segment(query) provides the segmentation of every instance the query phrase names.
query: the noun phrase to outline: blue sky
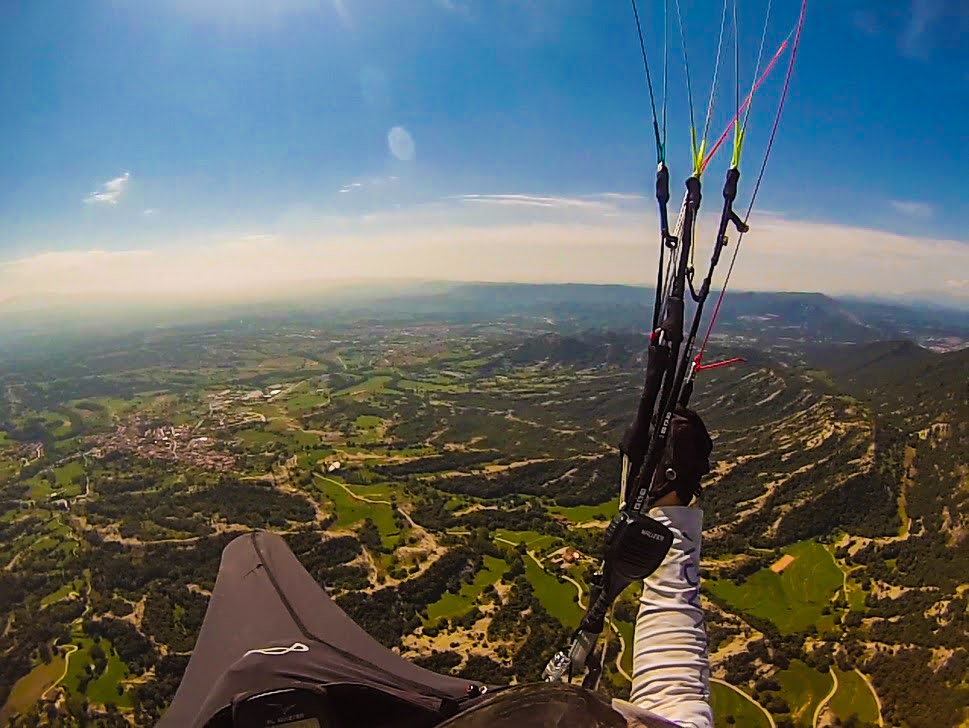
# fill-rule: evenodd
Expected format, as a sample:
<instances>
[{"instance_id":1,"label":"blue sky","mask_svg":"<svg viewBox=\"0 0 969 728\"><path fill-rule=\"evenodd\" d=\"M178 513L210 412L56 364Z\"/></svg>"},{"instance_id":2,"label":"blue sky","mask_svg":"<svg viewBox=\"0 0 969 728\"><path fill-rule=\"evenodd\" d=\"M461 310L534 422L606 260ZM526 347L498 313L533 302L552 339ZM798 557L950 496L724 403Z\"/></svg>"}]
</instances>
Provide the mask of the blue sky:
<instances>
[{"instance_id":1,"label":"blue sky","mask_svg":"<svg viewBox=\"0 0 969 728\"><path fill-rule=\"evenodd\" d=\"M655 162L642 66L629 4L623 0L81 0L23 0L0 4L0 103L0 283L9 292L132 290L191 290L219 271L225 289L315 277L385 275L497 279L649 282L656 220L650 196ZM781 130L738 281L746 287L865 291L945 288L969 296L969 187L965 139L969 118L969 14L960 0L813 1ZM706 0L682 0L699 125L707 105L722 4ZM688 170L688 113L679 44L670 53L669 143L675 190ZM776 106L787 57L754 101L743 170L748 194ZM744 89L750 83L766 0L740 2L741 60ZM654 75L661 76L663 3L640 2ZM775 49L796 21L798 1L775 0L767 47ZM733 65L729 44L711 135L723 129L733 105ZM725 158L709 172L705 211L716 212Z\"/></svg>"}]
</instances>

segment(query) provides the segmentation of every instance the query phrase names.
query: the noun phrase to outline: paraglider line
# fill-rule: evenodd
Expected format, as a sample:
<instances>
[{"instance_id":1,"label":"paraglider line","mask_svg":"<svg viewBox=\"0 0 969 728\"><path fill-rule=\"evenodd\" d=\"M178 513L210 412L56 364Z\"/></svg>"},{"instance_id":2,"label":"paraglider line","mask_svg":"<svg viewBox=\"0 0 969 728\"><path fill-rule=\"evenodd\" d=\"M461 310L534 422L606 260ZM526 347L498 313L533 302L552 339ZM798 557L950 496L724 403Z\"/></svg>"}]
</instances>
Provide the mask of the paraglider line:
<instances>
[{"instance_id":1,"label":"paraglider line","mask_svg":"<svg viewBox=\"0 0 969 728\"><path fill-rule=\"evenodd\" d=\"M744 219L745 224L749 219L758 193L761 186L776 137L785 103L788 93L807 10L808 0L802 0L800 13L794 36L793 44L780 100L765 153ZM696 360L701 361L721 308L743 239L743 233L740 233L731 258L730 264L713 313Z\"/></svg>"}]
</instances>

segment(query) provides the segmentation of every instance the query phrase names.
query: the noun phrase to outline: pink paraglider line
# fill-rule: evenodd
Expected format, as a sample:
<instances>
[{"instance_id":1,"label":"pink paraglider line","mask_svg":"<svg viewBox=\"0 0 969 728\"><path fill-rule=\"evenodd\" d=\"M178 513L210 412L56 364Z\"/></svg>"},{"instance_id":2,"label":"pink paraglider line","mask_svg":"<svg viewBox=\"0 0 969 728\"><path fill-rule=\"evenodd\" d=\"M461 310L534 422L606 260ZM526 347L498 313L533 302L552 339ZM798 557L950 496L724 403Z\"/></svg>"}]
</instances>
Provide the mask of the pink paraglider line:
<instances>
[{"instance_id":1,"label":"pink paraglider line","mask_svg":"<svg viewBox=\"0 0 969 728\"><path fill-rule=\"evenodd\" d=\"M760 76L756 81L737 112L712 147L702 162L701 171L705 170L727 138L732 128L740 122L740 117L748 110L754 95L768 77L787 48L790 38L789 36L782 43Z\"/></svg>"}]
</instances>

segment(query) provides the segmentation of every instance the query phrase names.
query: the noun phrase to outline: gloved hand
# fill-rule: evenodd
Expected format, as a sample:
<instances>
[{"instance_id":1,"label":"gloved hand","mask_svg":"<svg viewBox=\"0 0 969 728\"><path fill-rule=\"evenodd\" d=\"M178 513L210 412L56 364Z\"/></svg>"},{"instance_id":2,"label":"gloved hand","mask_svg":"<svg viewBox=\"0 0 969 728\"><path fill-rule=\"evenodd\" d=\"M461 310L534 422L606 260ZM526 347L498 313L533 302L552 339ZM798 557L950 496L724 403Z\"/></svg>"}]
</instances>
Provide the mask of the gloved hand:
<instances>
[{"instance_id":1,"label":"gloved hand","mask_svg":"<svg viewBox=\"0 0 969 728\"><path fill-rule=\"evenodd\" d=\"M711 471L709 457L712 451L712 441L703 422L697 413L683 407L677 407L672 418L666 447L652 482L649 499L649 505L687 505L701 493L701 478Z\"/></svg>"}]
</instances>

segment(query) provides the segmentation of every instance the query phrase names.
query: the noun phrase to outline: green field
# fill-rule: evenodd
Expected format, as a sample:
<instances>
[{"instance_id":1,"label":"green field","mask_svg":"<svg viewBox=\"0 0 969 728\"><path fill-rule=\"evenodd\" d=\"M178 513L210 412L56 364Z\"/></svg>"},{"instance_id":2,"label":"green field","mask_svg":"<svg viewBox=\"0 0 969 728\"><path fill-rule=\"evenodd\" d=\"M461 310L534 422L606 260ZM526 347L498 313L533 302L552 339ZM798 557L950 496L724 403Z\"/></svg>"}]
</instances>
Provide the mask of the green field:
<instances>
[{"instance_id":1,"label":"green field","mask_svg":"<svg viewBox=\"0 0 969 728\"><path fill-rule=\"evenodd\" d=\"M529 549L537 552L546 548L556 541L555 537L544 535L534 531L512 531L505 529L497 529L494 534L496 539L500 539L505 542L512 542L516 544L525 543Z\"/></svg>"},{"instance_id":2,"label":"green field","mask_svg":"<svg viewBox=\"0 0 969 728\"><path fill-rule=\"evenodd\" d=\"M535 591L536 596L548 612L565 625L572 627L577 626L582 616L582 610L574 600L577 594L576 588L570 582L559 582L556 577L546 572L529 556L524 556L524 563L527 577Z\"/></svg>"},{"instance_id":3,"label":"green field","mask_svg":"<svg viewBox=\"0 0 969 728\"><path fill-rule=\"evenodd\" d=\"M834 593L842 587L843 574L824 546L812 541L803 541L785 548L784 552L796 558L780 575L765 567L749 577L744 584L738 586L729 580L707 580L707 587L714 595L728 603L732 608L772 621L782 633L788 634L802 631L822 621L822 608L830 605Z\"/></svg>"},{"instance_id":4,"label":"green field","mask_svg":"<svg viewBox=\"0 0 969 728\"><path fill-rule=\"evenodd\" d=\"M615 620L614 623L622 636L626 646L626 649L623 655L621 663L625 671L631 675L633 670L633 654L634 632L634 624L618 620Z\"/></svg>"},{"instance_id":5,"label":"green field","mask_svg":"<svg viewBox=\"0 0 969 728\"><path fill-rule=\"evenodd\" d=\"M438 392L457 393L470 391L468 385L459 385L451 383L446 384L427 381L422 381L402 379L395 384L400 390L404 390L418 392Z\"/></svg>"},{"instance_id":6,"label":"green field","mask_svg":"<svg viewBox=\"0 0 969 728\"><path fill-rule=\"evenodd\" d=\"M74 460L60 467L54 468L53 472L55 479L55 486L57 495L64 497L74 497L81 494L84 490L84 467L81 460Z\"/></svg>"},{"instance_id":7,"label":"green field","mask_svg":"<svg viewBox=\"0 0 969 728\"><path fill-rule=\"evenodd\" d=\"M486 587L499 581L503 573L509 568L504 560L490 556L484 556L484 567L476 573L472 583L463 585L459 593L455 594L448 591L441 599L427 607L428 618L425 623L432 623L441 618L448 618L459 617L468 612Z\"/></svg>"},{"instance_id":8,"label":"green field","mask_svg":"<svg viewBox=\"0 0 969 728\"><path fill-rule=\"evenodd\" d=\"M719 683L711 683L711 702L714 714L716 728L770 728L770 722L766 714L751 699L743 697L735 691ZM733 717L734 723L728 722L728 717Z\"/></svg>"},{"instance_id":9,"label":"green field","mask_svg":"<svg viewBox=\"0 0 969 728\"><path fill-rule=\"evenodd\" d=\"M866 598L866 592L862 589L860 585L849 576L847 580L847 592L846 596L849 607L852 611L863 612L867 609L865 602Z\"/></svg>"},{"instance_id":10,"label":"green field","mask_svg":"<svg viewBox=\"0 0 969 728\"><path fill-rule=\"evenodd\" d=\"M813 728L812 722L815 710L818 704L828 693L832 686L832 679L828 673L821 673L799 660L793 660L790 664L789 669L779 672L774 678L782 685L782 694L790 706L795 725L804 728Z\"/></svg>"},{"instance_id":11,"label":"green field","mask_svg":"<svg viewBox=\"0 0 969 728\"><path fill-rule=\"evenodd\" d=\"M112 703L120 707L133 707L133 697L127 692L118 695L118 688L122 681L128 677L128 669L108 641L102 639L101 643L108 657L108 661L106 669L97 679L90 682L87 689L86 694L91 702L104 705Z\"/></svg>"},{"instance_id":12,"label":"green field","mask_svg":"<svg viewBox=\"0 0 969 728\"><path fill-rule=\"evenodd\" d=\"M54 684L62 675L64 668L64 658L58 654L50 663L37 665L33 670L15 683L6 703L0 710L0 723L5 723L8 717L27 709L39 699L45 690Z\"/></svg>"},{"instance_id":13,"label":"green field","mask_svg":"<svg viewBox=\"0 0 969 728\"><path fill-rule=\"evenodd\" d=\"M333 450L328 448L312 448L308 451L297 453L297 463L300 468L310 469L314 469L319 461L333 454Z\"/></svg>"},{"instance_id":14,"label":"green field","mask_svg":"<svg viewBox=\"0 0 969 728\"><path fill-rule=\"evenodd\" d=\"M235 433L235 437L241 440L248 446L253 447L264 448L278 441L279 437L276 433L257 429L242 429Z\"/></svg>"},{"instance_id":15,"label":"green field","mask_svg":"<svg viewBox=\"0 0 969 728\"><path fill-rule=\"evenodd\" d=\"M397 493L399 486L389 483L376 483L372 485L355 485L347 484L346 487L353 493L359 496L375 500L385 500L389 501L393 495Z\"/></svg>"},{"instance_id":16,"label":"green field","mask_svg":"<svg viewBox=\"0 0 969 728\"><path fill-rule=\"evenodd\" d=\"M316 486L333 504L337 520L334 526L338 528L349 528L358 524L367 518L371 518L379 530L385 546L389 544L389 538L399 535L399 530L394 521L392 508L388 505L381 503L371 503L355 499L336 481L316 475Z\"/></svg>"},{"instance_id":17,"label":"green field","mask_svg":"<svg viewBox=\"0 0 969 728\"><path fill-rule=\"evenodd\" d=\"M847 720L852 714L856 714L861 721L868 723L878 723L878 710L875 698L862 677L857 671L843 672L834 667L838 680L838 689L830 701L829 706L834 714L843 720Z\"/></svg>"},{"instance_id":18,"label":"green field","mask_svg":"<svg viewBox=\"0 0 969 728\"><path fill-rule=\"evenodd\" d=\"M128 667L121 661L109 640L101 640L100 644L107 657L107 665L104 672L89 682L84 693L92 703L103 704L113 703L120 707L131 707L133 703L132 698L126 693L118 695L117 688L121 681L128 677ZM88 665L93 664L89 653L94 644L92 639L80 638L73 641L80 648L70 658L68 673L64 680L65 687L72 693L77 693L80 680Z\"/></svg>"},{"instance_id":19,"label":"green field","mask_svg":"<svg viewBox=\"0 0 969 728\"><path fill-rule=\"evenodd\" d=\"M549 513L566 517L572 522L578 524L590 521L610 520L618 510L618 502L615 498L611 500L601 504L595 505L586 505L570 507L553 506L548 508Z\"/></svg>"},{"instance_id":20,"label":"green field","mask_svg":"<svg viewBox=\"0 0 969 728\"><path fill-rule=\"evenodd\" d=\"M66 584L56 591L44 597L41 601L41 607L46 607L65 598L73 592L80 593L84 585L83 580L78 579Z\"/></svg>"},{"instance_id":21,"label":"green field","mask_svg":"<svg viewBox=\"0 0 969 728\"><path fill-rule=\"evenodd\" d=\"M392 377L387 375L380 375L371 377L363 382L343 389L333 393L333 397L346 396L348 395L353 396L360 394L369 394L379 392L384 390L387 384L391 381Z\"/></svg>"},{"instance_id":22,"label":"green field","mask_svg":"<svg viewBox=\"0 0 969 728\"><path fill-rule=\"evenodd\" d=\"M302 412L311 410L322 406L328 403L330 399L328 394L324 393L310 392L301 392L286 399L284 404L287 410L291 412Z\"/></svg>"},{"instance_id":23,"label":"green field","mask_svg":"<svg viewBox=\"0 0 969 728\"><path fill-rule=\"evenodd\" d=\"M97 398L89 398L85 401L97 403L106 409L111 416L117 415L122 411L130 406L136 406L141 403L140 399L131 400L127 400L119 398L109 397L101 397Z\"/></svg>"}]
</instances>

